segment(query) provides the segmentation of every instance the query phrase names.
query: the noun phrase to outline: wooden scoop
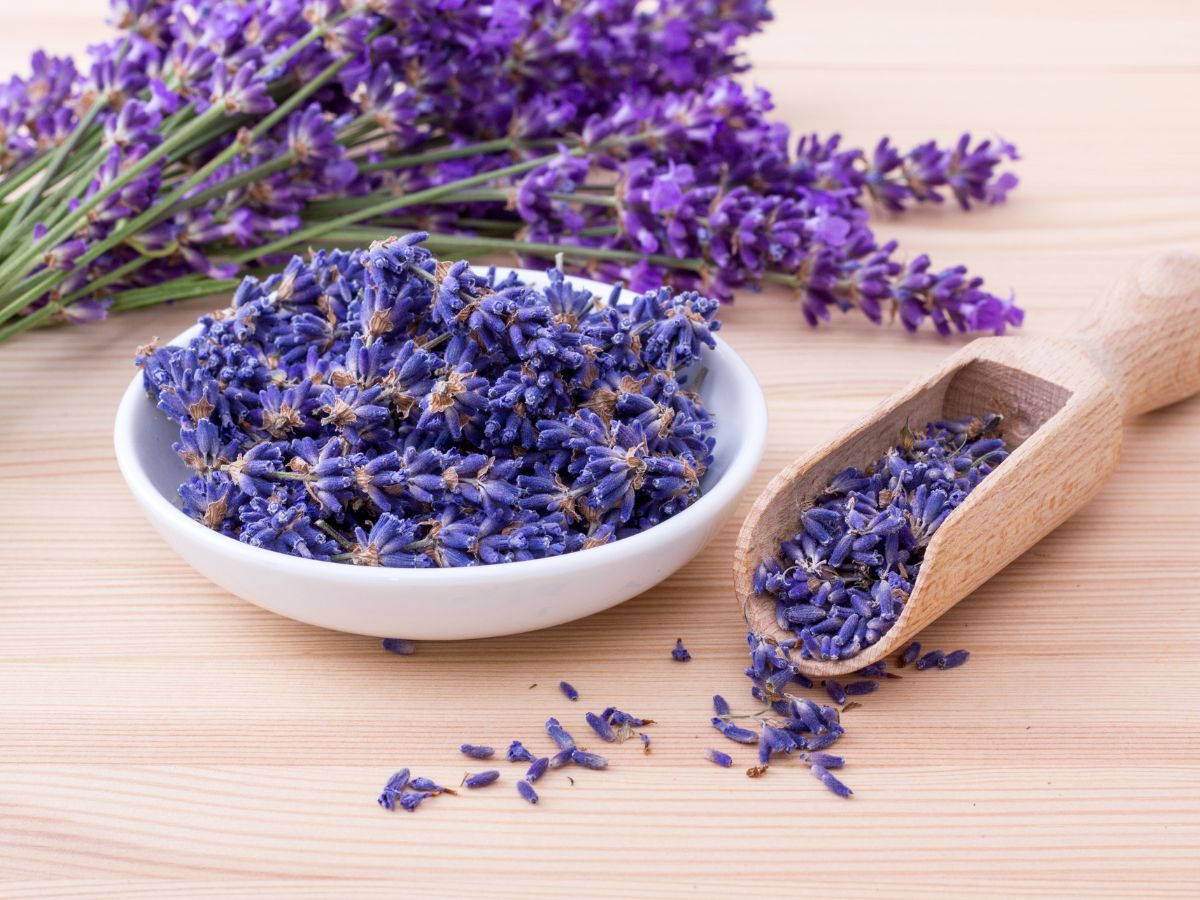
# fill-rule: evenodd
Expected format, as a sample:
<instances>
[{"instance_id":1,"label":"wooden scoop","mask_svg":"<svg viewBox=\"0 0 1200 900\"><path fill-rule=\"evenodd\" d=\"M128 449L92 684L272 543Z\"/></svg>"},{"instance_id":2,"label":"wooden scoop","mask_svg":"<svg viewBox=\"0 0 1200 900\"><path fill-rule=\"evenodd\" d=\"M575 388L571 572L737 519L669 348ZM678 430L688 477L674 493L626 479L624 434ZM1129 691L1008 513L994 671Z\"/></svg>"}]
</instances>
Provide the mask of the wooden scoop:
<instances>
[{"instance_id":1,"label":"wooden scoop","mask_svg":"<svg viewBox=\"0 0 1200 900\"><path fill-rule=\"evenodd\" d=\"M835 661L804 660L793 654L801 671L813 678L845 675L891 654L1074 513L1099 491L1117 463L1122 438L1122 419L1173 403L1200 391L1200 257L1176 251L1145 261L1090 313L1072 337L1017 336L976 339L946 360L941 366L893 396L832 441L811 451L778 474L756 501L740 533L735 552L734 589L751 630L783 640L794 635L777 625L774 599L755 595L752 576L759 563L777 553L780 542L800 531L799 512L841 469L868 465L896 444L906 422L916 428L930 421L998 412L1004 416L1001 432L1013 453L979 484L937 530L929 544L913 591L896 623L879 641L850 659Z\"/></svg>"}]
</instances>

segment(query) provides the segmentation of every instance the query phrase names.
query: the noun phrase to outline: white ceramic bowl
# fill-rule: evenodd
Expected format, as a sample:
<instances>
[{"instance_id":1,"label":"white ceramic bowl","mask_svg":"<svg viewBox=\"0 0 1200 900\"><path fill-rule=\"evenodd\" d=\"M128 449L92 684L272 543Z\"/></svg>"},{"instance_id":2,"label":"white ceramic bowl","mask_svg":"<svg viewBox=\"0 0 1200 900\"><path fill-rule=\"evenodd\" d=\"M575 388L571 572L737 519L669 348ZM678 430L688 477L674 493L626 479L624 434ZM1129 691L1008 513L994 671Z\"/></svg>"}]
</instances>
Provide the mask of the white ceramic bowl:
<instances>
[{"instance_id":1,"label":"white ceramic bowl","mask_svg":"<svg viewBox=\"0 0 1200 900\"><path fill-rule=\"evenodd\" d=\"M703 478L701 499L678 515L642 533L603 546L556 557L479 567L417 570L361 567L301 558L253 547L212 531L181 512L177 489L190 473L170 447L178 437L177 427L156 409L144 391L140 374L132 379L119 406L115 426L115 453L123 475L148 519L167 543L201 574L249 602L290 618L332 629L375 636L428 640L481 638L536 630L580 618L620 603L660 583L694 557L726 521L760 461L766 439L767 413L760 387L744 361L718 337L716 349L706 351L704 363L708 370L700 391L716 422L714 461ZM611 288L585 279L571 280L604 298ZM526 283L545 284L545 273L516 269ZM170 342L182 345L200 331L198 324Z\"/></svg>"}]
</instances>

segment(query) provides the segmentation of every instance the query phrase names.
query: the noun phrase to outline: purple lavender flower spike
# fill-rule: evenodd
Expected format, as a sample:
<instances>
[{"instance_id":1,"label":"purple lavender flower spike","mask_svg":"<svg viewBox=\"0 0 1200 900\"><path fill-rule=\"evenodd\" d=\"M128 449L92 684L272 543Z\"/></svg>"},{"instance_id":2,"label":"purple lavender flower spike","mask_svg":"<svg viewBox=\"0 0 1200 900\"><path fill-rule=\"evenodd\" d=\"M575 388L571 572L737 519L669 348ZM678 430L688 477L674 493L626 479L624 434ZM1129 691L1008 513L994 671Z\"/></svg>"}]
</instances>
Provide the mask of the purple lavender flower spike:
<instances>
[{"instance_id":1,"label":"purple lavender flower spike","mask_svg":"<svg viewBox=\"0 0 1200 900\"><path fill-rule=\"evenodd\" d=\"M723 752L710 748L705 751L705 758L719 766L727 768L732 766L733 761L731 756Z\"/></svg>"},{"instance_id":2,"label":"purple lavender flower spike","mask_svg":"<svg viewBox=\"0 0 1200 900\"><path fill-rule=\"evenodd\" d=\"M563 694L571 701L577 701L579 697L579 693L572 685L565 681L560 681L559 687Z\"/></svg>"},{"instance_id":3,"label":"purple lavender flower spike","mask_svg":"<svg viewBox=\"0 0 1200 900\"><path fill-rule=\"evenodd\" d=\"M464 786L470 789L475 789L487 786L497 781L500 777L501 773L497 770L489 770L468 776L464 781Z\"/></svg>"}]
</instances>

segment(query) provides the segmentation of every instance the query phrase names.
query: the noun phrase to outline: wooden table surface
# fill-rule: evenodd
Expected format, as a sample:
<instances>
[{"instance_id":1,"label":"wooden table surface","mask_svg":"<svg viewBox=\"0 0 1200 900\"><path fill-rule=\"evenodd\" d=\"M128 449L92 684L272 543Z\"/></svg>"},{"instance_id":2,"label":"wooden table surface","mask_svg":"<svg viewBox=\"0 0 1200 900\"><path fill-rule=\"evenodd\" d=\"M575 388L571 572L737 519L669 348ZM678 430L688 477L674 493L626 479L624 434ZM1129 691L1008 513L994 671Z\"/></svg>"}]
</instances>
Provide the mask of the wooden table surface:
<instances>
[{"instance_id":1,"label":"wooden table surface","mask_svg":"<svg viewBox=\"0 0 1200 900\"><path fill-rule=\"evenodd\" d=\"M33 334L0 351L0 897L282 897L483 894L489 896L660 895L1003 896L1196 896L1200 873L1200 399L1133 421L1113 482L1089 507L926 632L929 645L973 650L967 667L893 681L846 717L849 802L828 794L797 764L779 764L761 779L713 767L702 750L723 744L707 725L714 691L748 706L742 626L728 574L736 521L688 568L656 589L604 614L540 633L453 645L422 645L407 659L382 652L376 640L322 631L259 611L195 575L151 532L122 483L111 453L111 423L136 344L180 331L206 302L124 315L100 326ZM1029 312L1028 333L1061 333L1138 256L1173 245L1200 249L1199 8L1192 2L1009 2L1001 8L917 0L836 5L775 0L778 22L751 46L756 79L775 92L779 115L798 131L842 129L853 142L999 132L1022 147L1021 186L1008 206L965 216L949 209L921 210L879 229L947 264L966 261L998 290L1016 289ZM726 336L757 372L770 403L771 441L752 493L777 469L961 344L843 320L811 332L784 295L747 296L725 314ZM537 741L549 714L584 732L583 712L611 704L658 719L651 755L632 743L612 748L610 770L547 777L537 808L518 801L509 783L468 797L439 797L414 814L382 812L374 795L398 766L456 784L464 771L459 742ZM19 68L35 44L71 51L102 35L100 1L5 2L0 40L7 68ZM681 666L667 655L682 635L695 659ZM565 677L583 694L571 705L554 686Z\"/></svg>"}]
</instances>

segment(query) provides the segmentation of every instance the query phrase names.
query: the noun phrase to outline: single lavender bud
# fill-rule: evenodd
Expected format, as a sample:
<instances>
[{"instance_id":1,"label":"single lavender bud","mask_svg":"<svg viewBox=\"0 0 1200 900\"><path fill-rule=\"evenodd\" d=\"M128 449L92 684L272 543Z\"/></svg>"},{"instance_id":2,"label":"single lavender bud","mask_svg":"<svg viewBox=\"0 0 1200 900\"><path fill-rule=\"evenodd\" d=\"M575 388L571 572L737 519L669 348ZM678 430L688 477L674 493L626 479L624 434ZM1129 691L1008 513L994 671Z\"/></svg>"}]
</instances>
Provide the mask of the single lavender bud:
<instances>
[{"instance_id":1,"label":"single lavender bud","mask_svg":"<svg viewBox=\"0 0 1200 900\"><path fill-rule=\"evenodd\" d=\"M578 691L569 683L565 681L560 681L559 687L563 694L571 701L577 701L579 697Z\"/></svg>"},{"instance_id":2,"label":"single lavender bud","mask_svg":"<svg viewBox=\"0 0 1200 900\"><path fill-rule=\"evenodd\" d=\"M567 747L557 753L553 756L549 758L549 768L554 769L561 768L569 764L572 760L572 755L574 751L574 747Z\"/></svg>"},{"instance_id":3,"label":"single lavender bud","mask_svg":"<svg viewBox=\"0 0 1200 900\"><path fill-rule=\"evenodd\" d=\"M956 668L964 664L970 656L970 652L966 650L957 650L947 654L940 660L938 664L940 668L947 669Z\"/></svg>"},{"instance_id":4,"label":"single lavender bud","mask_svg":"<svg viewBox=\"0 0 1200 900\"><path fill-rule=\"evenodd\" d=\"M563 729L559 721L555 718L551 717L546 721L546 730L548 735L559 748L563 750L573 749L575 746L575 742L572 736Z\"/></svg>"},{"instance_id":5,"label":"single lavender bud","mask_svg":"<svg viewBox=\"0 0 1200 900\"><path fill-rule=\"evenodd\" d=\"M862 696L874 692L878 687L878 682L865 680L850 683L845 686L845 694L851 696Z\"/></svg>"},{"instance_id":6,"label":"single lavender bud","mask_svg":"<svg viewBox=\"0 0 1200 900\"><path fill-rule=\"evenodd\" d=\"M531 761L535 759L532 753L518 740L514 740L510 745L506 753L507 760L511 762L526 761Z\"/></svg>"},{"instance_id":7,"label":"single lavender bud","mask_svg":"<svg viewBox=\"0 0 1200 900\"><path fill-rule=\"evenodd\" d=\"M465 744L460 746L460 752L473 758L480 759L487 759L495 756L495 749L489 746Z\"/></svg>"},{"instance_id":8,"label":"single lavender bud","mask_svg":"<svg viewBox=\"0 0 1200 900\"><path fill-rule=\"evenodd\" d=\"M724 717L731 714L731 708L727 701L720 695L713 695L713 703L714 709L718 716Z\"/></svg>"},{"instance_id":9,"label":"single lavender bud","mask_svg":"<svg viewBox=\"0 0 1200 900\"><path fill-rule=\"evenodd\" d=\"M488 770L477 774L469 775L464 781L464 785L469 789L474 789L490 785L499 779L501 774L498 770Z\"/></svg>"},{"instance_id":10,"label":"single lavender bud","mask_svg":"<svg viewBox=\"0 0 1200 900\"><path fill-rule=\"evenodd\" d=\"M690 653L684 646L681 638L678 638L674 648L671 652L672 657L677 661L682 662L688 661L692 658Z\"/></svg>"},{"instance_id":11,"label":"single lavender bud","mask_svg":"<svg viewBox=\"0 0 1200 900\"><path fill-rule=\"evenodd\" d=\"M415 651L415 647L412 642L404 639L394 638L386 638L382 640L382 648L398 655L412 655Z\"/></svg>"},{"instance_id":12,"label":"single lavender bud","mask_svg":"<svg viewBox=\"0 0 1200 900\"><path fill-rule=\"evenodd\" d=\"M525 780L531 783L535 782L542 777L550 766L551 759L543 757L535 760L526 772Z\"/></svg>"},{"instance_id":13,"label":"single lavender bud","mask_svg":"<svg viewBox=\"0 0 1200 900\"><path fill-rule=\"evenodd\" d=\"M729 768L733 762L732 758L729 754L710 748L705 751L705 758L719 766Z\"/></svg>"},{"instance_id":14,"label":"single lavender bud","mask_svg":"<svg viewBox=\"0 0 1200 900\"><path fill-rule=\"evenodd\" d=\"M850 797L853 793L846 785L841 782L834 776L824 766L817 764L812 764L810 768L812 774L826 786L828 790L840 797L846 798Z\"/></svg>"},{"instance_id":15,"label":"single lavender bud","mask_svg":"<svg viewBox=\"0 0 1200 900\"><path fill-rule=\"evenodd\" d=\"M933 650L921 657L916 663L916 669L920 671L936 667L940 664L945 657L945 653L940 650Z\"/></svg>"},{"instance_id":16,"label":"single lavender bud","mask_svg":"<svg viewBox=\"0 0 1200 900\"><path fill-rule=\"evenodd\" d=\"M899 665L902 667L912 664L917 660L921 653L921 644L913 640L904 650L899 658Z\"/></svg>"},{"instance_id":17,"label":"single lavender bud","mask_svg":"<svg viewBox=\"0 0 1200 900\"><path fill-rule=\"evenodd\" d=\"M571 759L575 764L586 768L595 769L602 769L607 767L607 759L597 754L577 749L571 752Z\"/></svg>"},{"instance_id":18,"label":"single lavender bud","mask_svg":"<svg viewBox=\"0 0 1200 900\"><path fill-rule=\"evenodd\" d=\"M587 712L585 718L590 727L604 740L611 743L617 740L616 736L610 724L604 719L591 712Z\"/></svg>"},{"instance_id":19,"label":"single lavender bud","mask_svg":"<svg viewBox=\"0 0 1200 900\"><path fill-rule=\"evenodd\" d=\"M843 704L846 702L847 692L839 682L828 678L824 683L826 691L835 704Z\"/></svg>"},{"instance_id":20,"label":"single lavender bud","mask_svg":"<svg viewBox=\"0 0 1200 900\"><path fill-rule=\"evenodd\" d=\"M539 799L537 793L529 782L524 780L519 780L516 784L517 793L530 804L536 805Z\"/></svg>"}]
</instances>

